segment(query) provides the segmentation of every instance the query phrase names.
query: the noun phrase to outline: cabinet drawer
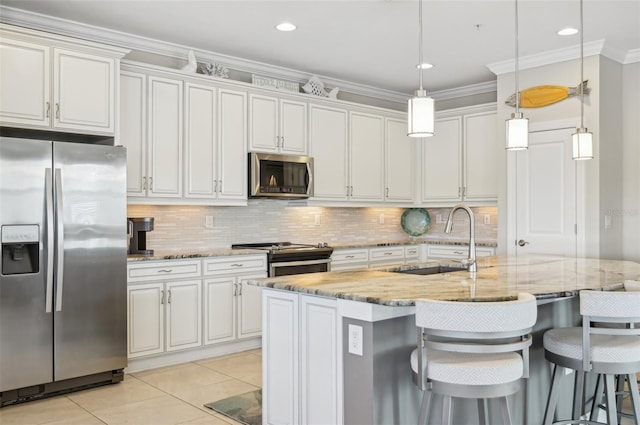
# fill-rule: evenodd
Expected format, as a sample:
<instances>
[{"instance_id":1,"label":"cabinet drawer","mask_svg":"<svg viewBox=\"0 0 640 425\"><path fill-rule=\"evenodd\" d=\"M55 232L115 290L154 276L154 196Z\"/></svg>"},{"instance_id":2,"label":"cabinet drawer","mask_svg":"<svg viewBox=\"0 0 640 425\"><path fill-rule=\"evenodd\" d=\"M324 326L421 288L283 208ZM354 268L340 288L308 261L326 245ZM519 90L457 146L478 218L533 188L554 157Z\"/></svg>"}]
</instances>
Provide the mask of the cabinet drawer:
<instances>
[{"instance_id":1,"label":"cabinet drawer","mask_svg":"<svg viewBox=\"0 0 640 425\"><path fill-rule=\"evenodd\" d=\"M433 246L428 246L427 256L428 260L437 259L466 258L468 255L468 246L449 246L435 245ZM476 247L476 257L489 256L495 255L495 249L490 247Z\"/></svg>"},{"instance_id":2,"label":"cabinet drawer","mask_svg":"<svg viewBox=\"0 0 640 425\"><path fill-rule=\"evenodd\" d=\"M261 272L263 273L267 271L267 266L266 255L248 255L246 256L240 256L222 257L205 260L203 262L203 274L206 276L215 275L243 273L248 272Z\"/></svg>"},{"instance_id":3,"label":"cabinet drawer","mask_svg":"<svg viewBox=\"0 0 640 425\"><path fill-rule=\"evenodd\" d=\"M397 247L373 248L369 251L370 257L370 261L374 262L378 262L382 261L386 262L392 260L397 260L401 261L404 260L404 247L399 246Z\"/></svg>"},{"instance_id":4,"label":"cabinet drawer","mask_svg":"<svg viewBox=\"0 0 640 425\"><path fill-rule=\"evenodd\" d=\"M404 253L405 259L415 259L419 257L419 246L408 246L404 248Z\"/></svg>"},{"instance_id":5,"label":"cabinet drawer","mask_svg":"<svg viewBox=\"0 0 640 425\"><path fill-rule=\"evenodd\" d=\"M338 250L334 251L331 257L332 263L332 269L336 269L334 267L335 264L348 263L367 262L369 259L369 251L366 249L349 249L345 250Z\"/></svg>"},{"instance_id":6,"label":"cabinet drawer","mask_svg":"<svg viewBox=\"0 0 640 425\"><path fill-rule=\"evenodd\" d=\"M136 262L136 264L127 264L128 278L128 282L151 281L174 279L180 278L201 277L201 264L200 260L192 261L162 261L164 262L148 261Z\"/></svg>"}]
</instances>

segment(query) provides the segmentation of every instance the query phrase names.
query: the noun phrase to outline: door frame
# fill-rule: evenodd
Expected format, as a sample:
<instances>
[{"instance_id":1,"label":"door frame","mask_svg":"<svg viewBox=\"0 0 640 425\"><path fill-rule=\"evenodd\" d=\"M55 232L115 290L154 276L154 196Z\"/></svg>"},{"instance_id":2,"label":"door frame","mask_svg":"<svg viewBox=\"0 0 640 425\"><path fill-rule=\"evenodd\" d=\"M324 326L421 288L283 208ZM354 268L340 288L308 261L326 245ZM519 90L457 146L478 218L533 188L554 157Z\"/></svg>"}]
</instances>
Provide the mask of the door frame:
<instances>
[{"instance_id":1,"label":"door frame","mask_svg":"<svg viewBox=\"0 0 640 425\"><path fill-rule=\"evenodd\" d=\"M516 151L514 155L508 153L506 170L507 186L507 255L512 256L517 255L518 250L515 242L517 238L517 193L516 189L517 181L517 155L527 154L528 151ZM576 257L584 257L585 253L585 228L586 202L585 195L586 191L585 174L585 161L577 161L575 170L576 174L575 176L576 228ZM529 133L535 133L549 131L569 129L574 129L580 126L580 117L574 117L565 119L531 123L529 127Z\"/></svg>"}]
</instances>

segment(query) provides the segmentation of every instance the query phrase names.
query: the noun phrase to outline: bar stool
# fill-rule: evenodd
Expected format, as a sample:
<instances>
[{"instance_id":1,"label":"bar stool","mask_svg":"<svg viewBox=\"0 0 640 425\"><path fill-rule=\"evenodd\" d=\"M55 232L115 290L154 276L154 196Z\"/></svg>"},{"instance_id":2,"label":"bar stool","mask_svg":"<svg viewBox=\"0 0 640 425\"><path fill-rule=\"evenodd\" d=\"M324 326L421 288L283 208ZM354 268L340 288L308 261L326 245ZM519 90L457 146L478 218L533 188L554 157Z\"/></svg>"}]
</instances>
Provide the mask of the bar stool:
<instances>
[{"instance_id":1,"label":"bar stool","mask_svg":"<svg viewBox=\"0 0 640 425\"><path fill-rule=\"evenodd\" d=\"M555 422L557 424L577 423L594 425L597 395L594 399L589 420L580 420L583 406L582 398L585 372L597 373L603 379L606 402L607 420L608 425L617 424L616 394L614 381L615 375L622 375L621 379L627 379L629 383L635 423L640 425L640 399L636 374L640 369L640 329L633 327L635 322L640 322L640 292L580 291L580 311L583 321L582 327L559 328L546 331L543 338L546 359L554 364L551 386L543 421L545 425L552 423L559 395L559 385L563 368L576 370L576 384L574 388L574 398L572 419ZM598 328L591 322L598 322ZM630 327L621 327L620 324L625 324Z\"/></svg>"},{"instance_id":2,"label":"bar stool","mask_svg":"<svg viewBox=\"0 0 640 425\"><path fill-rule=\"evenodd\" d=\"M528 377L529 365L529 347L531 343L531 330L537 319L537 304L534 295L521 293L517 300L500 302L461 302L426 300L416 301L416 324L418 328L418 348L411 353L411 364L414 382L424 391L418 424L424 424L428 420L432 393L443 395L443 424L451 424L452 397L477 399L481 424L486 424L485 399L500 398L501 414L505 424L511 423L507 396L519 392L522 378Z\"/></svg>"}]
</instances>

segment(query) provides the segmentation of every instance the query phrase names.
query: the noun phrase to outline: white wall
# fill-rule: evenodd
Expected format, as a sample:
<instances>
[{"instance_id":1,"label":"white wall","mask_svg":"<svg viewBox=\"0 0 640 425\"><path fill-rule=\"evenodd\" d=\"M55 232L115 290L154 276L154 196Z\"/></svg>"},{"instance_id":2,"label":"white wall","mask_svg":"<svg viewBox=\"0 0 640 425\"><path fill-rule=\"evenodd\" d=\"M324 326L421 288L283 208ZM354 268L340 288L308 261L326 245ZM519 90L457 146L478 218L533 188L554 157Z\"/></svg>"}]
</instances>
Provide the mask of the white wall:
<instances>
[{"instance_id":1,"label":"white wall","mask_svg":"<svg viewBox=\"0 0 640 425\"><path fill-rule=\"evenodd\" d=\"M622 113L623 127L623 208L618 215L622 217L623 227L623 255L626 260L640 261L640 94L640 62L623 66L622 79L622 92L623 109Z\"/></svg>"}]
</instances>

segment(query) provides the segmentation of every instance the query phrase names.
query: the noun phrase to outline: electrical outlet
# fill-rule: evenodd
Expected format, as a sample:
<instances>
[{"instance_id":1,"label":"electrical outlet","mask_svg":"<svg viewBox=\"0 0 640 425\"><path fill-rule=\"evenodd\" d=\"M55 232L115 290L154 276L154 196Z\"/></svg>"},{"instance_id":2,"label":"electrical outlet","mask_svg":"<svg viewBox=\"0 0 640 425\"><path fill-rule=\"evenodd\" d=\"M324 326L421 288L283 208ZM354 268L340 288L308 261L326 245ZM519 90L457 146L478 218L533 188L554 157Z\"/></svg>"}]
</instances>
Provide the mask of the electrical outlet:
<instances>
[{"instance_id":1,"label":"electrical outlet","mask_svg":"<svg viewBox=\"0 0 640 425\"><path fill-rule=\"evenodd\" d=\"M443 224L444 222L442 214L436 214L436 224Z\"/></svg>"},{"instance_id":2,"label":"electrical outlet","mask_svg":"<svg viewBox=\"0 0 640 425\"><path fill-rule=\"evenodd\" d=\"M348 352L356 355L363 356L363 330L362 326L350 324L348 326Z\"/></svg>"},{"instance_id":3,"label":"electrical outlet","mask_svg":"<svg viewBox=\"0 0 640 425\"><path fill-rule=\"evenodd\" d=\"M384 224L385 220L385 217L383 213L380 213L379 218L379 224Z\"/></svg>"},{"instance_id":4,"label":"electrical outlet","mask_svg":"<svg viewBox=\"0 0 640 425\"><path fill-rule=\"evenodd\" d=\"M612 225L612 219L611 215L608 215L608 214L604 216L604 228L606 229L610 229Z\"/></svg>"},{"instance_id":5,"label":"electrical outlet","mask_svg":"<svg viewBox=\"0 0 640 425\"><path fill-rule=\"evenodd\" d=\"M213 216L209 215L205 216L205 228L213 228Z\"/></svg>"},{"instance_id":6,"label":"electrical outlet","mask_svg":"<svg viewBox=\"0 0 640 425\"><path fill-rule=\"evenodd\" d=\"M487 215L484 215L484 224L486 225L490 225L491 223L491 216L489 214L485 214Z\"/></svg>"},{"instance_id":7,"label":"electrical outlet","mask_svg":"<svg viewBox=\"0 0 640 425\"><path fill-rule=\"evenodd\" d=\"M314 225L319 226L321 223L321 215L319 214L315 214L314 217Z\"/></svg>"}]
</instances>

